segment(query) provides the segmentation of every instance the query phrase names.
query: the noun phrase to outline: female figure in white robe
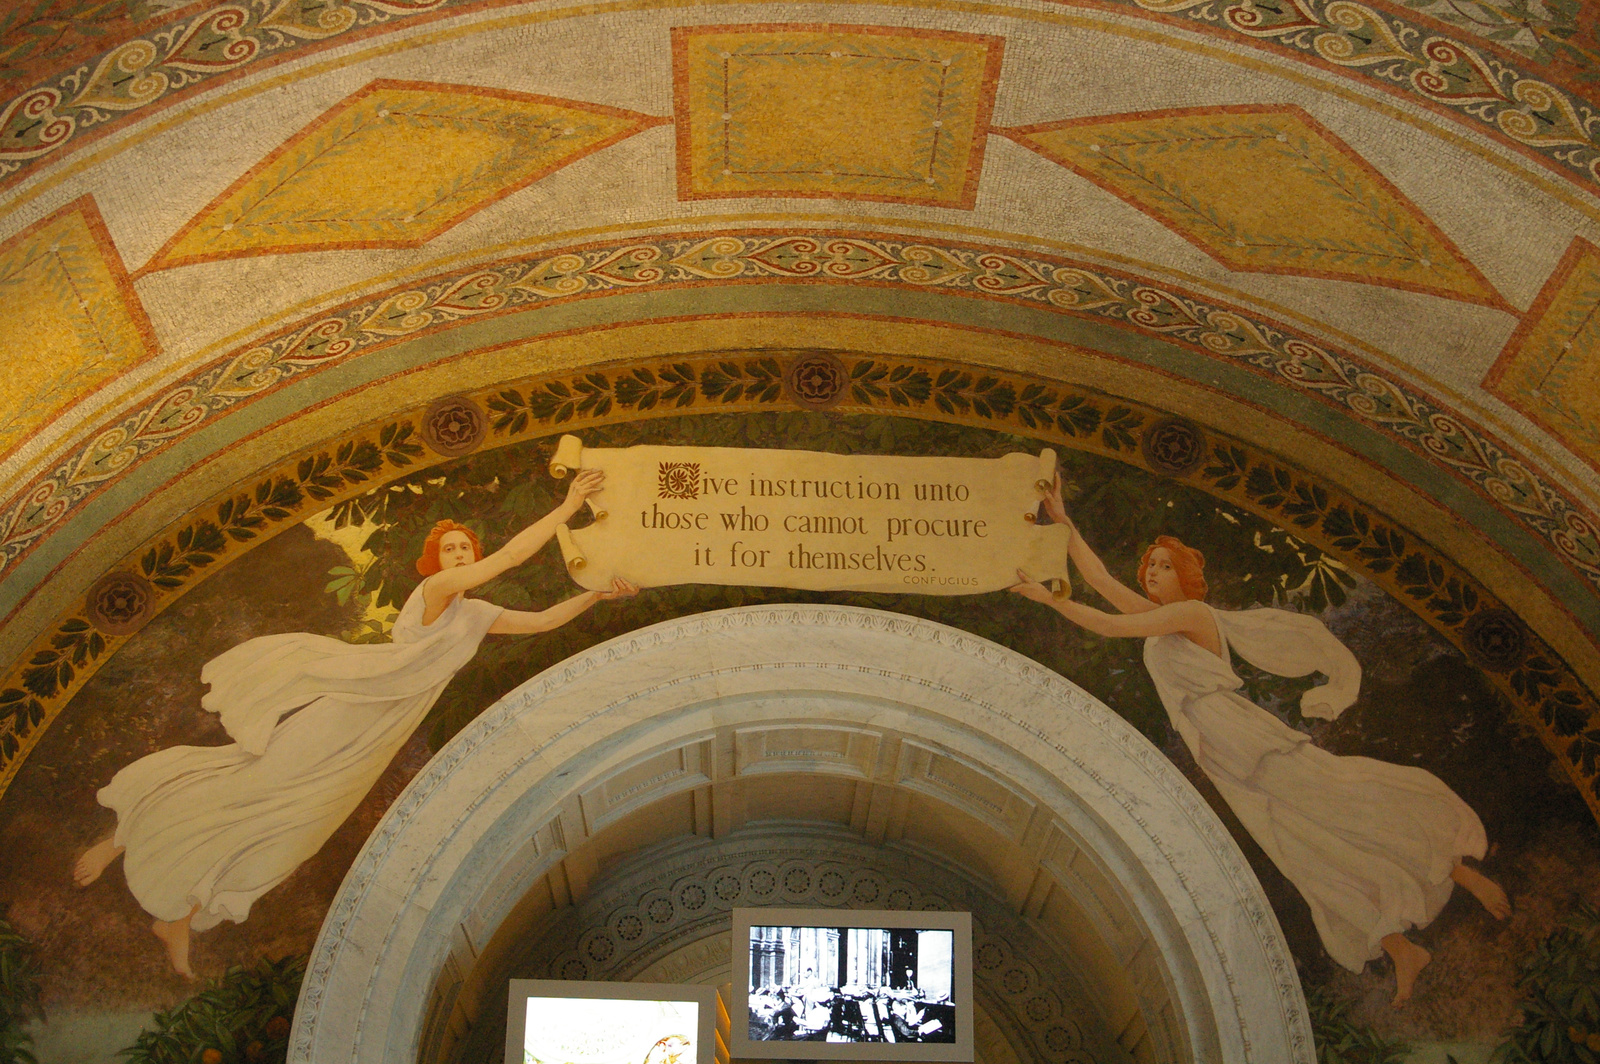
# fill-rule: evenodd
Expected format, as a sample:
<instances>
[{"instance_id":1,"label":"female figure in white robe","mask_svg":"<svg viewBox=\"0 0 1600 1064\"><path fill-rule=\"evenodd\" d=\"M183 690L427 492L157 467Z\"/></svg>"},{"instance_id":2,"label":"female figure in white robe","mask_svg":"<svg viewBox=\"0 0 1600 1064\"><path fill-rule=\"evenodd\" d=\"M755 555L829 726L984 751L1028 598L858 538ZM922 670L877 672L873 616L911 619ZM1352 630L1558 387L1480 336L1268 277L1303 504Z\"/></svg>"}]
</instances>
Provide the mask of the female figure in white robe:
<instances>
[{"instance_id":1,"label":"female figure in white robe","mask_svg":"<svg viewBox=\"0 0 1600 1064\"><path fill-rule=\"evenodd\" d=\"M1439 913L1457 884L1467 889L1498 919L1508 918L1511 906L1503 890L1461 859L1483 857L1487 842L1480 819L1447 785L1420 768L1331 753L1237 693L1242 684L1230 665L1230 649L1260 669L1287 677L1322 672L1329 680L1305 693L1300 708L1304 716L1333 719L1356 700L1362 671L1354 656L1314 617L1276 609L1221 611L1204 604L1203 556L1172 537L1161 536L1144 555L1139 570L1140 595L1117 581L1079 535L1073 535L1069 554L1091 586L1122 613L1112 615L1063 598L1021 573L1014 591L1054 608L1071 621L1102 636L1145 637L1145 663L1176 731L1245 828L1307 901L1322 943L1336 962L1355 972L1387 952L1396 971L1395 1005L1405 1002L1432 955L1403 932L1428 925ZM1070 524L1058 493L1045 504L1054 522Z\"/></svg>"},{"instance_id":2,"label":"female figure in white robe","mask_svg":"<svg viewBox=\"0 0 1600 1064\"><path fill-rule=\"evenodd\" d=\"M74 869L80 887L93 882L120 855L129 888L148 913L176 971L190 978L190 932L247 919L251 904L314 855L365 796L457 671L472 658L485 635L539 633L560 626L601 600L631 596L638 590L620 579L609 592L586 591L541 612L510 611L463 594L531 558L601 485L604 475L597 470L579 473L562 505L485 558L472 531L451 521L438 522L417 565L425 578L400 610L389 644L353 645L325 636L297 633L254 638L207 662L200 677L211 686L201 706L217 714L234 743L218 747L179 746L154 753L122 769L96 797L117 814L116 831L87 850Z\"/></svg>"}]
</instances>

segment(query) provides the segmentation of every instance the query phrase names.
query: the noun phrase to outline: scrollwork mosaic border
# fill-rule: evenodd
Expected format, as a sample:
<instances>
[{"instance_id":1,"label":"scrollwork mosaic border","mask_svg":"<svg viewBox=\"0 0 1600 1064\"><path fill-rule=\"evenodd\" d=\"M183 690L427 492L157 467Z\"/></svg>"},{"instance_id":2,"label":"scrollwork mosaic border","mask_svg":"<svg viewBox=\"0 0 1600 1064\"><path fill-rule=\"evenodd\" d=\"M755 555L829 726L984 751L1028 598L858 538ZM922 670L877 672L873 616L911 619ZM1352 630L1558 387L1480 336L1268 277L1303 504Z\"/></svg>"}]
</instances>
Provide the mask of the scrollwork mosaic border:
<instances>
[{"instance_id":1,"label":"scrollwork mosaic border","mask_svg":"<svg viewBox=\"0 0 1600 1064\"><path fill-rule=\"evenodd\" d=\"M86 443L0 506L0 576L13 567L62 522L138 462L228 412L324 367L440 329L573 299L721 283L823 283L890 287L1002 301L1123 328L1235 364L1328 405L1463 482L1544 543L1592 589L1600 589L1600 520L1522 455L1427 394L1348 355L1265 319L1102 267L1009 249L860 234L745 232L592 244L455 273L355 303L229 354L194 373L142 407L93 432ZM869 380L859 386L882 389L896 406L897 382Z\"/></svg>"}]
</instances>

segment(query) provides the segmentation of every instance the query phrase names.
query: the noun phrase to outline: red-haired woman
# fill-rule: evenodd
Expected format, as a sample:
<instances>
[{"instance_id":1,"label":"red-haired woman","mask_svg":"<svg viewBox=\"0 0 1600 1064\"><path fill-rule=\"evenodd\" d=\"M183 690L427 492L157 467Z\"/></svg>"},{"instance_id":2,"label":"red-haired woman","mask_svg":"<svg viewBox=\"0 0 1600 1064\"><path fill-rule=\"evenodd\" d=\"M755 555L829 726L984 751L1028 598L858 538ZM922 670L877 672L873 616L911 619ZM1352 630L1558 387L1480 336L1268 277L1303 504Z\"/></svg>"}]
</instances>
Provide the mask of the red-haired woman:
<instances>
[{"instance_id":1,"label":"red-haired woman","mask_svg":"<svg viewBox=\"0 0 1600 1064\"><path fill-rule=\"evenodd\" d=\"M1394 1004L1406 1002L1431 955L1403 933L1430 924L1458 884L1469 891L1498 919L1509 917L1510 904L1503 890L1461 859L1483 857L1487 841L1479 818L1448 786L1427 771L1356 756L1335 756L1238 693L1242 683L1231 667L1230 650L1264 671L1291 678L1321 672L1328 680L1302 695L1302 714L1332 720L1357 698L1362 670L1351 652L1315 617L1277 609L1219 610L1205 604L1204 556L1171 536L1161 536L1144 552L1137 574L1142 595L1117 581L1079 535L1073 535L1069 553L1089 584L1121 613L1110 614L1055 595L1020 571L1015 592L1054 608L1084 629L1109 637L1145 637L1144 662L1175 729L1246 829L1307 901L1322 942L1335 961L1356 973L1386 952L1394 963L1397 983ZM1070 524L1058 493L1045 504L1054 522Z\"/></svg>"},{"instance_id":2,"label":"red-haired woman","mask_svg":"<svg viewBox=\"0 0 1600 1064\"><path fill-rule=\"evenodd\" d=\"M253 902L316 853L365 796L457 671L471 659L485 635L538 633L563 625L601 600L632 596L638 589L619 579L608 592L586 591L540 612L512 611L464 594L527 560L602 486L603 473L586 470L575 479L563 504L485 558L475 534L455 522L441 521L434 527L416 567L425 578L400 609L389 644L353 645L325 636L297 633L254 638L207 662L200 677L212 687L201 706L217 714L234 743L217 747L180 746L153 753L120 770L97 798L118 815L115 833L91 847L76 864L75 881L87 887L121 854L129 888L148 913L176 971L190 978L190 932L246 919Z\"/></svg>"}]
</instances>

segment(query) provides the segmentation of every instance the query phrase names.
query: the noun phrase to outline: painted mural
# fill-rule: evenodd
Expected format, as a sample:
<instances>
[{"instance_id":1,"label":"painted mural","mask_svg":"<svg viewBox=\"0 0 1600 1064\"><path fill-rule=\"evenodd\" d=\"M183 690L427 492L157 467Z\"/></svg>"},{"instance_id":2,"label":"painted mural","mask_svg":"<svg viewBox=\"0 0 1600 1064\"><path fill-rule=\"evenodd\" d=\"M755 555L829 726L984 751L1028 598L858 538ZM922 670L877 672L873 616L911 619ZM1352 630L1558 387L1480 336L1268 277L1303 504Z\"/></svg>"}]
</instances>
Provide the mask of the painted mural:
<instances>
[{"instance_id":1,"label":"painted mural","mask_svg":"<svg viewBox=\"0 0 1600 1064\"><path fill-rule=\"evenodd\" d=\"M1081 686L1124 717L1188 777L1248 856L1292 948L1323 1064L1600 1064L1600 123L1600 3L1572 0L1004 0L714 5L678 0L0 0L0 1064L269 1064L284 1060L306 961L347 869L409 782L499 697L586 648L660 621L752 603L844 603L930 619L1002 644Z\"/></svg>"},{"instance_id":2,"label":"painted mural","mask_svg":"<svg viewBox=\"0 0 1600 1064\"><path fill-rule=\"evenodd\" d=\"M1057 449L1057 477L1040 492L1039 524L1068 529L1071 595L1018 572L1014 587L973 595L798 590L747 584L579 588L553 542L557 526L590 524L608 486L598 471L550 476L557 436L536 436L395 475L260 540L198 580L110 656L49 727L0 803L0 889L13 982L6 1008L45 1018L32 1026L38 1060L79 1060L126 1046L131 1061L281 1059L298 973L346 867L405 782L478 712L537 672L614 635L677 616L743 604L836 601L927 617L1002 643L1060 672L1123 714L1180 766L1230 828L1267 889L1294 951L1326 1061L1588 1060L1593 978L1587 974L1600 922L1600 835L1583 799L1491 675L1442 635L1440 619L1383 589L1383 565L1317 546L1292 522L1277 523L1180 480L1058 441L885 415L771 411L624 422L581 429L585 449L662 445L980 459Z\"/></svg>"}]
</instances>

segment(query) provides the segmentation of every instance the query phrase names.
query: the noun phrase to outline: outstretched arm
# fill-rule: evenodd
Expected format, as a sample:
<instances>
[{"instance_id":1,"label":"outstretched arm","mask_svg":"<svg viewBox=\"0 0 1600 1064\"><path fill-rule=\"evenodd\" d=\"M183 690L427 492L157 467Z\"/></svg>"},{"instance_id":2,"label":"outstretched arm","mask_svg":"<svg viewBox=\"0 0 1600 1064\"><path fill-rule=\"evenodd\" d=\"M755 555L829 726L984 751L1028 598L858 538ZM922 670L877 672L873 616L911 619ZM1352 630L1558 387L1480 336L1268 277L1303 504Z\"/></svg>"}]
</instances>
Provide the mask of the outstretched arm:
<instances>
[{"instance_id":1,"label":"outstretched arm","mask_svg":"<svg viewBox=\"0 0 1600 1064\"><path fill-rule=\"evenodd\" d=\"M1044 499L1046 512L1054 523L1067 525L1070 530L1069 557L1092 587L1119 611L1125 614L1142 613L1154 610L1157 604L1115 579L1095 552L1091 549L1065 511L1059 471L1053 483L1053 491Z\"/></svg>"},{"instance_id":2,"label":"outstretched arm","mask_svg":"<svg viewBox=\"0 0 1600 1064\"><path fill-rule=\"evenodd\" d=\"M576 618L597 602L630 597L638 593L638 587L624 580L615 579L611 591L586 591L541 611L521 611L505 610L489 629L489 634L531 634L550 631Z\"/></svg>"},{"instance_id":3,"label":"outstretched arm","mask_svg":"<svg viewBox=\"0 0 1600 1064\"><path fill-rule=\"evenodd\" d=\"M1136 613L1110 614L1068 599L1058 599L1049 588L1033 580L1020 569L1018 575L1021 582L1009 590L1055 609L1072 622L1096 634L1111 637L1146 637L1180 633L1209 648L1216 642L1215 625L1206 606L1198 600L1186 600L1161 605L1151 602L1149 608Z\"/></svg>"},{"instance_id":4,"label":"outstretched arm","mask_svg":"<svg viewBox=\"0 0 1600 1064\"><path fill-rule=\"evenodd\" d=\"M1157 610L1158 604L1119 581L1111 575L1103 562L1074 528L1069 550L1069 556L1091 587L1103 596L1111 605L1124 614L1140 614Z\"/></svg>"},{"instance_id":5,"label":"outstretched arm","mask_svg":"<svg viewBox=\"0 0 1600 1064\"><path fill-rule=\"evenodd\" d=\"M596 468L577 473L563 502L554 510L516 535L497 551L471 564L444 570L428 578L424 585L425 603L430 614L443 609L453 596L484 583L526 561L553 537L558 526L571 520L589 496L602 489L604 473Z\"/></svg>"}]
</instances>

